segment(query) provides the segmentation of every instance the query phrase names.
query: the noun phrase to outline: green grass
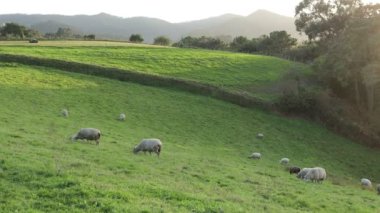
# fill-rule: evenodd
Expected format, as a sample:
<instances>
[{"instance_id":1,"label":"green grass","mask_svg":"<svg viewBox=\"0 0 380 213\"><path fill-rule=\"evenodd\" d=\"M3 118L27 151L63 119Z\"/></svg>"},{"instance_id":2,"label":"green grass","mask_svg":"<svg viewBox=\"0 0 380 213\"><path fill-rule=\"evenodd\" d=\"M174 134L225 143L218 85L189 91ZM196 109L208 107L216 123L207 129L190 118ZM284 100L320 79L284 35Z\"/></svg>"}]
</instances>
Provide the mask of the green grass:
<instances>
[{"instance_id":1,"label":"green grass","mask_svg":"<svg viewBox=\"0 0 380 213\"><path fill-rule=\"evenodd\" d=\"M359 185L359 178L368 177L375 182L380 180L380 152L359 145L336 135L317 125L303 120L284 118L257 110L243 108L210 98L167 89L161 89L65 72L44 68L5 63L0 63L0 145L0 208L3 212L222 212L379 212L380 200L374 190L362 190ZM291 163L302 167L321 166L326 168L329 179L321 185L300 181L283 170L277 161L283 157L291 158ZM149 137L160 138L163 142L163 150L160 158L142 154L134 155L131 150L141 139ZM68 138L82 127L98 127L103 133L99 146L85 142L72 143ZM260 151L264 157L258 161L251 160L246 157L253 151ZM71 111L68 119L61 117L60 112L65 106ZM125 112L127 117L125 123L116 120L120 112ZM266 135L262 141L255 138L259 131Z\"/></svg>"},{"instance_id":2,"label":"green grass","mask_svg":"<svg viewBox=\"0 0 380 213\"><path fill-rule=\"evenodd\" d=\"M52 42L42 41L38 45L16 42L0 42L0 53L17 54L85 63L124 69L138 72L175 77L193 80L214 85L220 87L267 100L272 100L280 95L272 92L265 92L265 88L272 85L283 78L290 72L309 73L310 69L305 65L273 57L217 51L172 48L149 45L135 45L126 43L112 42Z\"/></svg>"}]
</instances>

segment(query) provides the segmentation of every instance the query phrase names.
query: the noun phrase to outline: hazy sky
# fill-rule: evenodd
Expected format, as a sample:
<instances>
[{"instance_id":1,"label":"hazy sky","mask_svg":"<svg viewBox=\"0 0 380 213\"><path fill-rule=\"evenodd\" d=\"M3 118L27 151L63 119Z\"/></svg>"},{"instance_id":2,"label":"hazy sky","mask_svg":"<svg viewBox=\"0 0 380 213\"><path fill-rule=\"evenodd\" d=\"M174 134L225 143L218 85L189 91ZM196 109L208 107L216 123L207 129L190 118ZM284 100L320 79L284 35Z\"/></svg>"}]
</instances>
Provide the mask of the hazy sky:
<instances>
[{"instance_id":1,"label":"hazy sky","mask_svg":"<svg viewBox=\"0 0 380 213\"><path fill-rule=\"evenodd\" d=\"M33 14L52 14L75 15L80 14L93 15L103 12L122 17L144 16L158 18L173 22L178 22L194 20L215 16L227 13L231 13L239 15L247 15L259 9L265 9L280 14L288 16L294 16L294 7L302 0L91 0L84 1L78 0L68 0L55 2L54 0L3 0L0 4L0 14L20 13ZM364 0L364 2L380 3L380 0Z\"/></svg>"}]
</instances>

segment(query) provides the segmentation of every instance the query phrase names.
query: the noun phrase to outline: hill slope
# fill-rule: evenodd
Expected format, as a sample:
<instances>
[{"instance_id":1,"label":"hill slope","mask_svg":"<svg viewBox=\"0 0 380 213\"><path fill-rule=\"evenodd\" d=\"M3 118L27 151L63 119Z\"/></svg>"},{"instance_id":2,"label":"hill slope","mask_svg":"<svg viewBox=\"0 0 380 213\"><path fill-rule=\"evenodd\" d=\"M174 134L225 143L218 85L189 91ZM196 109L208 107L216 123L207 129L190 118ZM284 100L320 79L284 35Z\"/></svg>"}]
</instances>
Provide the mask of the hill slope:
<instances>
[{"instance_id":1,"label":"hill slope","mask_svg":"<svg viewBox=\"0 0 380 213\"><path fill-rule=\"evenodd\" d=\"M16 211L124 212L129 211L164 212L251 212L258 211L281 212L308 212L312 211L339 212L345 211L366 212L377 212L380 201L374 191L361 190L357 181L364 175L374 180L379 180L380 172L376 166L380 164L379 152L360 146L335 135L319 126L305 121L283 118L257 110L246 109L209 98L165 89L160 89L87 76L62 72L47 68L23 66L18 64L0 63L0 98L2 102L0 108L0 141L0 191L0 208L4 211ZM290 158L292 163L303 167L320 165L327 169L329 178L324 184L314 184L301 181L285 172L278 164L278 160L285 156ZM143 154L135 155L130 151L140 138L155 137L163 139L164 147L160 158ZM95 127L101 129L103 134L99 147L85 142L73 143L67 139L81 127ZM259 151L264 155L261 161L253 161L246 157L253 151ZM66 119L58 115L63 107L70 109L70 117ZM125 122L115 120L120 112L126 112L127 118ZM255 138L257 132L263 132L265 137L262 141Z\"/></svg>"},{"instance_id":2,"label":"hill slope","mask_svg":"<svg viewBox=\"0 0 380 213\"><path fill-rule=\"evenodd\" d=\"M166 21L154 18L142 17L123 18L103 13L95 15L78 15L74 16L52 15L34 15L16 14L0 15L0 23L13 22L19 23L38 30L44 33L56 32L57 29L53 30L51 22L60 24L55 26L69 26L75 29L80 29L82 33L88 34L92 33L96 34L97 38L116 39L128 39L131 34L138 33L142 35L146 42L151 43L155 37L163 35L168 36L171 40L176 41L185 36L190 35L208 35L213 36L228 35L233 36L240 35L252 37L253 36L259 36L277 30L286 30L294 36L299 37L295 30L294 19L290 17L281 16L267 11L260 10L246 17L228 14L201 20L179 23L170 23Z\"/></svg>"},{"instance_id":3,"label":"hill slope","mask_svg":"<svg viewBox=\"0 0 380 213\"><path fill-rule=\"evenodd\" d=\"M111 44L102 42L70 42L66 43L54 42L47 42L41 41L38 46L24 42L0 42L0 53L7 53L58 59L118 68L139 72L180 78L198 81L202 83L206 83L251 96L261 98L267 100L271 100L282 94L282 88L268 90L267 88L286 77L290 73L306 74L310 71L308 66L273 57L217 51L171 48L165 48L154 46L127 45L123 43L116 42ZM288 89L294 87L295 83L292 81L283 86Z\"/></svg>"}]
</instances>

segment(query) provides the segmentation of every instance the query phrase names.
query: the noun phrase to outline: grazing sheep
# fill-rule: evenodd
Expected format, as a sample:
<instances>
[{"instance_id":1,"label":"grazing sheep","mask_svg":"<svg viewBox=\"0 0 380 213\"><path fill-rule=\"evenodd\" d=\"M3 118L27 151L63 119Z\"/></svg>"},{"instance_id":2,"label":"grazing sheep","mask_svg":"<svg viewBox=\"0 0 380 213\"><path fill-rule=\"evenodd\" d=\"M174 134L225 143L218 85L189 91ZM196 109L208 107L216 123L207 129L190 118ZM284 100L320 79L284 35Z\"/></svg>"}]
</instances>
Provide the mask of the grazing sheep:
<instances>
[{"instance_id":1,"label":"grazing sheep","mask_svg":"<svg viewBox=\"0 0 380 213\"><path fill-rule=\"evenodd\" d=\"M316 168L311 168L307 173L304 178L305 180L309 180L313 182L320 182L326 179L326 172L324 168L318 167L314 167Z\"/></svg>"},{"instance_id":2,"label":"grazing sheep","mask_svg":"<svg viewBox=\"0 0 380 213\"><path fill-rule=\"evenodd\" d=\"M377 192L380 196L380 184L378 184L377 187Z\"/></svg>"},{"instance_id":3,"label":"grazing sheep","mask_svg":"<svg viewBox=\"0 0 380 213\"><path fill-rule=\"evenodd\" d=\"M69 111L66 109L62 109L61 113L63 117L68 117L69 115Z\"/></svg>"},{"instance_id":4,"label":"grazing sheep","mask_svg":"<svg viewBox=\"0 0 380 213\"><path fill-rule=\"evenodd\" d=\"M289 173L292 174L297 174L302 170L298 167L290 167L289 169Z\"/></svg>"},{"instance_id":5,"label":"grazing sheep","mask_svg":"<svg viewBox=\"0 0 380 213\"><path fill-rule=\"evenodd\" d=\"M79 132L72 136L72 140L84 139L89 140L95 140L97 145L99 144L99 141L101 134L100 130L93 128L81 128L79 131Z\"/></svg>"},{"instance_id":6,"label":"grazing sheep","mask_svg":"<svg viewBox=\"0 0 380 213\"><path fill-rule=\"evenodd\" d=\"M372 186L372 184L370 180L365 178L363 178L362 177L361 182L362 187L367 188L371 188Z\"/></svg>"},{"instance_id":7,"label":"grazing sheep","mask_svg":"<svg viewBox=\"0 0 380 213\"><path fill-rule=\"evenodd\" d=\"M254 153L252 153L249 157L249 158L256 159L261 159L261 154L256 152Z\"/></svg>"},{"instance_id":8,"label":"grazing sheep","mask_svg":"<svg viewBox=\"0 0 380 213\"><path fill-rule=\"evenodd\" d=\"M262 133L258 133L256 137L259 139L262 139L264 136L264 134Z\"/></svg>"},{"instance_id":9,"label":"grazing sheep","mask_svg":"<svg viewBox=\"0 0 380 213\"><path fill-rule=\"evenodd\" d=\"M306 175L309 171L310 170L312 169L310 168L304 168L297 174L297 178L304 179Z\"/></svg>"},{"instance_id":10,"label":"grazing sheep","mask_svg":"<svg viewBox=\"0 0 380 213\"><path fill-rule=\"evenodd\" d=\"M138 145L134 147L133 152L133 153L137 154L138 152L143 151L145 154L147 150L151 155L151 151L152 152L156 153L159 158L160 153L162 149L162 143L159 139L155 139L153 138L151 139L143 139Z\"/></svg>"},{"instance_id":11,"label":"grazing sheep","mask_svg":"<svg viewBox=\"0 0 380 213\"><path fill-rule=\"evenodd\" d=\"M123 113L122 112L119 116L119 120L122 121L124 121L126 119L126 115Z\"/></svg>"},{"instance_id":12,"label":"grazing sheep","mask_svg":"<svg viewBox=\"0 0 380 213\"><path fill-rule=\"evenodd\" d=\"M287 165L288 164L290 160L287 158L283 158L280 160L280 164L285 165Z\"/></svg>"}]
</instances>

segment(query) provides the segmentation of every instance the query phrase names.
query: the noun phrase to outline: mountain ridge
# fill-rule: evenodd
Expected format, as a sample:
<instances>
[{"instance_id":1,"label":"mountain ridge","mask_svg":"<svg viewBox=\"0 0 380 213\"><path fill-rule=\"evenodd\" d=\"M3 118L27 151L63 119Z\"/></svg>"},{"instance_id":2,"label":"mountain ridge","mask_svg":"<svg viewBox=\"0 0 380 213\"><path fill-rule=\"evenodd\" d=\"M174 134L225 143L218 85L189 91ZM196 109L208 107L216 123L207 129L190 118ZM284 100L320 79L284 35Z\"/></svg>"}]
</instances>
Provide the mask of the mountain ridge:
<instances>
[{"instance_id":1,"label":"mountain ridge","mask_svg":"<svg viewBox=\"0 0 380 213\"><path fill-rule=\"evenodd\" d=\"M94 33L98 38L127 40L131 34L136 33L141 34L147 43L151 43L155 37L163 35L169 37L172 41L176 41L185 36L226 36L233 37L241 35L246 36L250 38L259 36L277 30L285 30L295 37L299 37L294 25L294 18L284 16L265 10L258 10L246 16L242 16L229 13L203 19L177 23L173 23L157 18L141 16L125 18L105 13L101 13L93 15L72 15L74 16L52 14L48 15L36 14L8 14L0 15L0 24L11 22L15 22L37 30L43 33L51 33L55 26L68 26L74 29L80 29L81 33L85 34Z\"/></svg>"}]
</instances>

